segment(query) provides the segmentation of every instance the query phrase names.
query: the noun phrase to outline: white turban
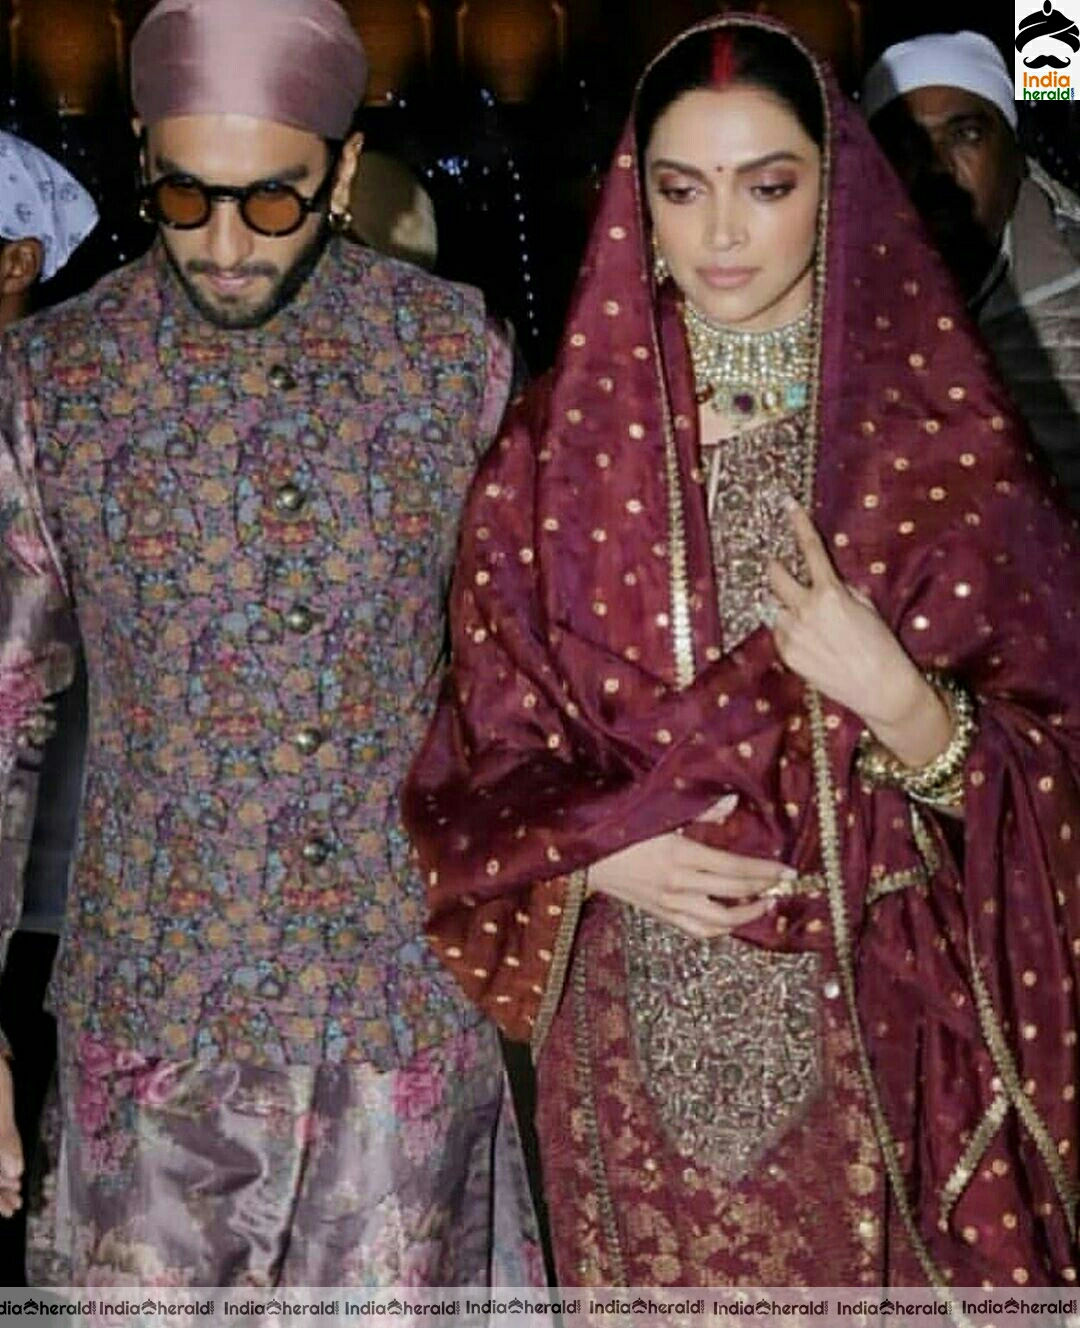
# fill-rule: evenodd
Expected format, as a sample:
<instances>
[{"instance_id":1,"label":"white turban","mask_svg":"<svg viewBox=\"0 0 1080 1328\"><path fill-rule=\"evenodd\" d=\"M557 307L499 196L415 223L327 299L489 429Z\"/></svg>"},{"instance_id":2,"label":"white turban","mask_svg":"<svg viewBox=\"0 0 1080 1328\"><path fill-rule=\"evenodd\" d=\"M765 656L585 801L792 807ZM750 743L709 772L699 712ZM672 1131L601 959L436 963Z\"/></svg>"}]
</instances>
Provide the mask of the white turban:
<instances>
[{"instance_id":1,"label":"white turban","mask_svg":"<svg viewBox=\"0 0 1080 1328\"><path fill-rule=\"evenodd\" d=\"M67 262L73 252L98 223L98 211L88 192L56 161L40 149L9 133L0 131L0 238L7 240L38 239L43 247L42 279L47 281Z\"/></svg>"},{"instance_id":2,"label":"white turban","mask_svg":"<svg viewBox=\"0 0 1080 1328\"><path fill-rule=\"evenodd\" d=\"M890 46L865 76L862 99L864 113L868 119L896 98L907 92L930 86L947 86L961 89L979 96L996 106L1014 132L1018 121L1013 77L996 45L984 35L969 30L956 33L929 34Z\"/></svg>"}]
</instances>

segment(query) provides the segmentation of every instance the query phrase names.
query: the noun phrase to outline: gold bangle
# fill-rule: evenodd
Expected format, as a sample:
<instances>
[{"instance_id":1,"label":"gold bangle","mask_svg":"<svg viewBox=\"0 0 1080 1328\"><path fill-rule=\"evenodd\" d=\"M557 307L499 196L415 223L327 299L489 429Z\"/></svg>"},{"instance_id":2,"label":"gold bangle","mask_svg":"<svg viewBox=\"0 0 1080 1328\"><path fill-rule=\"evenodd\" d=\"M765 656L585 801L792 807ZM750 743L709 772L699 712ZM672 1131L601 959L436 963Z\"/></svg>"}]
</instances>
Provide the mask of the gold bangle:
<instances>
[{"instance_id":1,"label":"gold bangle","mask_svg":"<svg viewBox=\"0 0 1080 1328\"><path fill-rule=\"evenodd\" d=\"M861 777L869 784L896 787L915 800L946 810L954 810L962 807L964 790L964 768L978 730L972 695L956 679L937 673L926 673L925 677L941 698L949 713L953 728L949 744L939 755L923 766L914 768L905 765L864 729L858 747L858 766Z\"/></svg>"}]
</instances>

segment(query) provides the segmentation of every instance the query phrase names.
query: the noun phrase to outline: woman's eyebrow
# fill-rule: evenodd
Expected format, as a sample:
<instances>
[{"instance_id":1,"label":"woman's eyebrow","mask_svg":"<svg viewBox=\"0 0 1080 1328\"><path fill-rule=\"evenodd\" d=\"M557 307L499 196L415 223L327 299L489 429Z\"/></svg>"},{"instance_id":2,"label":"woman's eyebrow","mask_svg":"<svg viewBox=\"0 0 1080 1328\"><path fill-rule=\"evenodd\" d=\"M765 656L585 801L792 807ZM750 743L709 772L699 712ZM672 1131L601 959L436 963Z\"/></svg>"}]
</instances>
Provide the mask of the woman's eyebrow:
<instances>
[{"instance_id":1,"label":"woman's eyebrow","mask_svg":"<svg viewBox=\"0 0 1080 1328\"><path fill-rule=\"evenodd\" d=\"M788 150L777 150L741 164L735 168L736 175L756 170L779 161L787 161L797 163L803 163L805 159L795 152ZM651 163L650 170L667 169L699 179L704 179L706 174L698 168L669 158L658 158ZM718 167L716 172L722 172L724 168Z\"/></svg>"}]
</instances>

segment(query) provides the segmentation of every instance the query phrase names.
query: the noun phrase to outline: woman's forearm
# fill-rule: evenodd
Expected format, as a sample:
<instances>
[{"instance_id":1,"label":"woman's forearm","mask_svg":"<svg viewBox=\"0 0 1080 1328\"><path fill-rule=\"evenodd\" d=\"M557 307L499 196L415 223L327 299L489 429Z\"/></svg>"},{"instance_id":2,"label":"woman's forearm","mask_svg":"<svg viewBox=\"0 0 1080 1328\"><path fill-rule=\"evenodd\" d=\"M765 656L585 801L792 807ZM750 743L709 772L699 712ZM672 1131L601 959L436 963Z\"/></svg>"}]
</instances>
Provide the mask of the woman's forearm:
<instances>
[{"instance_id":1,"label":"woman's forearm","mask_svg":"<svg viewBox=\"0 0 1080 1328\"><path fill-rule=\"evenodd\" d=\"M965 767L977 730L974 699L958 680L945 675L919 675L919 686L912 688L909 699L901 697L890 719L869 726L860 743L859 762L863 777L872 784L893 785L917 801L952 816L963 816Z\"/></svg>"},{"instance_id":2,"label":"woman's forearm","mask_svg":"<svg viewBox=\"0 0 1080 1328\"><path fill-rule=\"evenodd\" d=\"M946 750L954 734L954 721L949 709L939 692L923 675L913 670L912 682L903 691L884 719L868 717L864 720L876 740L904 766L915 769L928 765Z\"/></svg>"}]
</instances>

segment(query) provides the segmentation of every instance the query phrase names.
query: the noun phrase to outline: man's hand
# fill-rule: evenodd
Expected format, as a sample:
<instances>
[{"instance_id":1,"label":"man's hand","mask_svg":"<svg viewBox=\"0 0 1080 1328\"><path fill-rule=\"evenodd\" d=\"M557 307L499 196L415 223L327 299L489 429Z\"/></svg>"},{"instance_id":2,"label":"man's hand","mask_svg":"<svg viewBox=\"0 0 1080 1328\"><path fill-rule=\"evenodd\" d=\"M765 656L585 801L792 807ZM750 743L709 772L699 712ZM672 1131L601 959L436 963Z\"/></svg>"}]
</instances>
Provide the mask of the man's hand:
<instances>
[{"instance_id":1,"label":"man's hand","mask_svg":"<svg viewBox=\"0 0 1080 1328\"><path fill-rule=\"evenodd\" d=\"M24 1165L21 1141L15 1122L13 1081L10 1065L0 1057L0 1217L11 1217L22 1205L21 1187Z\"/></svg>"}]
</instances>

